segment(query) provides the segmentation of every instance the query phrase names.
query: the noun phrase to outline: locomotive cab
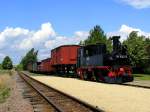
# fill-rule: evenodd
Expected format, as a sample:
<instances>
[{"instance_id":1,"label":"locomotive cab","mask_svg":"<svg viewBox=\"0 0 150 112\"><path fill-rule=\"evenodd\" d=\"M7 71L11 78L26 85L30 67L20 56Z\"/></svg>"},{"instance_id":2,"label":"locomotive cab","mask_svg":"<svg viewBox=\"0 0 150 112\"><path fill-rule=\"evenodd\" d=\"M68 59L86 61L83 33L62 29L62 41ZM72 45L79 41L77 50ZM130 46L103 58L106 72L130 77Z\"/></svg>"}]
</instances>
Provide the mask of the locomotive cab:
<instances>
[{"instance_id":1,"label":"locomotive cab","mask_svg":"<svg viewBox=\"0 0 150 112\"><path fill-rule=\"evenodd\" d=\"M108 68L109 68L108 66L104 66L104 64L107 52L106 45L101 43L93 45L88 45L80 47L80 49L78 49L78 54L77 69L77 73L80 78L86 80L91 80L104 81L104 77L107 76L108 72Z\"/></svg>"},{"instance_id":2,"label":"locomotive cab","mask_svg":"<svg viewBox=\"0 0 150 112\"><path fill-rule=\"evenodd\" d=\"M83 67L92 66L102 66L103 64L103 54L107 53L106 52L106 45L104 44L97 44L95 45L91 45L83 46L78 49L78 64L77 62L78 67L85 66Z\"/></svg>"}]
</instances>

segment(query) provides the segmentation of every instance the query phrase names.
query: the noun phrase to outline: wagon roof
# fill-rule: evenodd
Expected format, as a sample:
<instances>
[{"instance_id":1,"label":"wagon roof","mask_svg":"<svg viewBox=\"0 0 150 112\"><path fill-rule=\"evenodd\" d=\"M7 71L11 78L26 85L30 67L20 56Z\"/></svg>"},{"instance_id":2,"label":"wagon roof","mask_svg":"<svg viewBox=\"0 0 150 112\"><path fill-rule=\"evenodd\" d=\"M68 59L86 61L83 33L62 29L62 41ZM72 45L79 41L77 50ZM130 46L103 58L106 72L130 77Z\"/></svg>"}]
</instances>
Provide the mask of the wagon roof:
<instances>
[{"instance_id":1,"label":"wagon roof","mask_svg":"<svg viewBox=\"0 0 150 112\"><path fill-rule=\"evenodd\" d=\"M41 60L41 62L47 61L51 59L52 58L48 58Z\"/></svg>"},{"instance_id":2,"label":"wagon roof","mask_svg":"<svg viewBox=\"0 0 150 112\"><path fill-rule=\"evenodd\" d=\"M66 47L75 46L80 47L80 45L62 45L60 46L55 48L50 51L52 51L56 49L58 49L62 47Z\"/></svg>"}]
</instances>

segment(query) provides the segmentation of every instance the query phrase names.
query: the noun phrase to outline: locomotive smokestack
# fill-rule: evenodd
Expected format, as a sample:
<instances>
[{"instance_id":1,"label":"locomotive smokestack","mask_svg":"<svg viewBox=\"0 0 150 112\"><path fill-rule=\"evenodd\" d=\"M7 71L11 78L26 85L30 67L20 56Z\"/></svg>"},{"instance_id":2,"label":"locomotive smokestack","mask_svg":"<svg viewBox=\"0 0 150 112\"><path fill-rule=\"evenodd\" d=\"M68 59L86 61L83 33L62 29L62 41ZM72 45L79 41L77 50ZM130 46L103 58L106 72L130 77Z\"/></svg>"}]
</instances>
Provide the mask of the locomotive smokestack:
<instances>
[{"instance_id":1,"label":"locomotive smokestack","mask_svg":"<svg viewBox=\"0 0 150 112\"><path fill-rule=\"evenodd\" d=\"M119 42L120 36L114 36L110 39L113 40L113 51L118 51L120 48L120 40Z\"/></svg>"}]
</instances>

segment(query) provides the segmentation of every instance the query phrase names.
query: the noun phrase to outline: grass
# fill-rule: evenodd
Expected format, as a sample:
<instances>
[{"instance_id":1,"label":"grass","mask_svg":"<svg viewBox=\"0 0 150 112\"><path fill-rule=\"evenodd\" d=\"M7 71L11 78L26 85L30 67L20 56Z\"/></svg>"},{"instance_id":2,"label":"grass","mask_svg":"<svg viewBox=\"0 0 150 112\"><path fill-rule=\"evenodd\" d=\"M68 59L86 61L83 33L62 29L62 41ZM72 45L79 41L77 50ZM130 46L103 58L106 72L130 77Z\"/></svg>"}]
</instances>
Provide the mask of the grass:
<instances>
[{"instance_id":1,"label":"grass","mask_svg":"<svg viewBox=\"0 0 150 112\"><path fill-rule=\"evenodd\" d=\"M10 95L10 87L9 89L8 84L10 80L9 71L0 71L0 103L4 103L6 100Z\"/></svg>"},{"instance_id":2,"label":"grass","mask_svg":"<svg viewBox=\"0 0 150 112\"><path fill-rule=\"evenodd\" d=\"M7 73L11 72L9 71L11 70L0 70L0 75Z\"/></svg>"},{"instance_id":3,"label":"grass","mask_svg":"<svg viewBox=\"0 0 150 112\"><path fill-rule=\"evenodd\" d=\"M150 74L133 74L135 80L150 80Z\"/></svg>"},{"instance_id":4,"label":"grass","mask_svg":"<svg viewBox=\"0 0 150 112\"><path fill-rule=\"evenodd\" d=\"M0 87L0 103L4 103L6 100L10 95L10 88L6 87L2 87L1 89Z\"/></svg>"}]
</instances>

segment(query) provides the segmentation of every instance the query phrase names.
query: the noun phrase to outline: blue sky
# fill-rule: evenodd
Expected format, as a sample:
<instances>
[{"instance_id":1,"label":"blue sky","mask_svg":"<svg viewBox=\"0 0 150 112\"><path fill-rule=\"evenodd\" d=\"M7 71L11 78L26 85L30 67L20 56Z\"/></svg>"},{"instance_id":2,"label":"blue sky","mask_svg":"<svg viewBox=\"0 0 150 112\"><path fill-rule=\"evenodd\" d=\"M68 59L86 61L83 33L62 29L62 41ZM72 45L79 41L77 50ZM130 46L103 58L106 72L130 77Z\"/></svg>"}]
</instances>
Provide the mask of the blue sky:
<instances>
[{"instance_id":1,"label":"blue sky","mask_svg":"<svg viewBox=\"0 0 150 112\"><path fill-rule=\"evenodd\" d=\"M0 63L4 57L8 54L12 58L15 64L19 62L22 56L32 47L39 49L39 60L49 56L51 49L62 44L75 44L79 41L87 38L89 30L95 25L101 25L107 35L111 36L112 35L121 35L125 39L128 34L133 30L136 30L140 32L140 34L148 36L150 35L150 27L149 23L150 15L150 0L141 0L143 1L137 0L0 0Z\"/></svg>"}]
</instances>

